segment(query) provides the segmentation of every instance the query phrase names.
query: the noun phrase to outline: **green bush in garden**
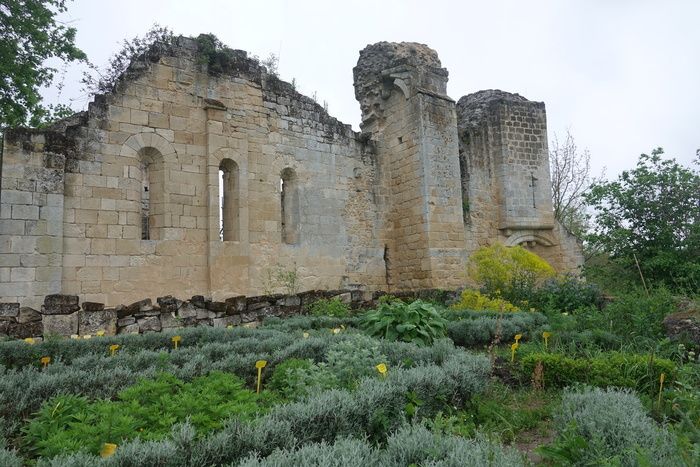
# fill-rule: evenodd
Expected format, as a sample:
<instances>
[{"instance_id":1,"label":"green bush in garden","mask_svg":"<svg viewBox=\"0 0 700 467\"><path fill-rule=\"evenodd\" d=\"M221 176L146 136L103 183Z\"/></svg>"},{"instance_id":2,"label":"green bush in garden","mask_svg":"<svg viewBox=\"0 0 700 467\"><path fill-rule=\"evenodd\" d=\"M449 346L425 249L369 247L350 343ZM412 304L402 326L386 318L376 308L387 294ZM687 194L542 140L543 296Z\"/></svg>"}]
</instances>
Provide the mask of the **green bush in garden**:
<instances>
[{"instance_id":1,"label":"green bush in garden","mask_svg":"<svg viewBox=\"0 0 700 467\"><path fill-rule=\"evenodd\" d=\"M290 400L298 400L309 394L316 393L326 390L340 387L340 382L337 376L328 367L325 363L317 363L312 360L289 359L283 362L275 368L273 375L270 381L269 388L276 391L283 397Z\"/></svg>"},{"instance_id":2,"label":"green bush in garden","mask_svg":"<svg viewBox=\"0 0 700 467\"><path fill-rule=\"evenodd\" d=\"M321 299L317 300L310 305L307 310L312 316L320 316L337 317L342 318L347 317L351 314L351 310L348 304L344 303L337 297L332 299Z\"/></svg>"},{"instance_id":3,"label":"green bush in garden","mask_svg":"<svg viewBox=\"0 0 700 467\"><path fill-rule=\"evenodd\" d=\"M621 352L601 352L588 358L575 358L563 354L544 352L536 352L523 355L520 359L521 370L524 378L529 378L534 371L537 364L541 362L544 370L544 381L545 387L556 387L561 388L579 383L602 387L613 387L632 388L648 395L658 391L660 374L664 372L667 381L673 380L676 367L672 361L647 355L630 354Z\"/></svg>"},{"instance_id":4,"label":"green bush in garden","mask_svg":"<svg viewBox=\"0 0 700 467\"><path fill-rule=\"evenodd\" d=\"M566 390L563 395L561 409L554 414L554 424L559 436L551 445L540 450L546 458L565 465L652 465L665 466L682 465L672 436L664 429L657 426L653 419L647 416L646 411L638 398L628 390L589 388L581 390Z\"/></svg>"},{"instance_id":5,"label":"green bush in garden","mask_svg":"<svg viewBox=\"0 0 700 467\"><path fill-rule=\"evenodd\" d=\"M497 315L486 314L475 318L468 314L466 319L458 319L449 322L447 327L448 335L457 345L474 348L491 344L498 334L501 343L512 342L515 334L522 334L525 341L536 335L541 334L541 330L547 322L543 315L537 313L521 312L519 313L509 313Z\"/></svg>"},{"instance_id":6,"label":"green bush in garden","mask_svg":"<svg viewBox=\"0 0 700 467\"><path fill-rule=\"evenodd\" d=\"M431 344L433 340L444 336L446 332L446 321L432 304L417 300L409 304L398 301L380 303L376 309L366 312L362 317L362 326L370 335L390 340L397 340L425 345Z\"/></svg>"},{"instance_id":7,"label":"green bush in garden","mask_svg":"<svg viewBox=\"0 0 700 467\"><path fill-rule=\"evenodd\" d=\"M486 357L459 352L447 358L442 366L427 365L409 369L389 368L386 378L371 378L362 381L356 391L332 390L312 395L300 402L275 407L267 414L250 423L231 421L219 430L198 441L187 429L173 428L172 439L147 442L136 440L122 444L113 456L104 460L82 454L38 462L37 466L127 466L156 465L180 466L189 465L205 466L234 464L256 453L261 456L268 456L277 449L291 449L307 443L324 442L331 443L342 437L367 437L376 441L383 441L407 422L406 406L408 393L413 393L416 399L423 401L435 401L418 407L413 419L418 420L434 417L436 408L446 409L451 406L459 406L486 387L491 365Z\"/></svg>"},{"instance_id":8,"label":"green bush in garden","mask_svg":"<svg viewBox=\"0 0 700 467\"><path fill-rule=\"evenodd\" d=\"M423 426L407 426L400 429L388 438L386 444L380 448L375 447L366 441L350 438L342 438L332 443L323 442L307 444L298 449L277 450L265 458L255 455L243 460L240 465L245 467L266 466L294 466L343 467L348 466L403 467L411 465L496 465L505 467L525 465L516 450L501 447L494 443L481 439L468 439L431 433Z\"/></svg>"},{"instance_id":9,"label":"green bush in garden","mask_svg":"<svg viewBox=\"0 0 700 467\"><path fill-rule=\"evenodd\" d=\"M200 435L221 427L223 419L234 417L249 420L262 411L258 403L260 396L243 387L243 381L233 375L213 371L207 376L196 378L190 383L185 383L171 375L161 374L152 380L144 380L120 392L115 401L88 401L85 397L70 395L61 395L46 401L38 413L23 430L24 444L33 454L47 457L84 450L96 454L104 442L120 444L135 437L152 440L162 438L169 434L174 424L188 420Z\"/></svg>"},{"instance_id":10,"label":"green bush in garden","mask_svg":"<svg viewBox=\"0 0 700 467\"><path fill-rule=\"evenodd\" d=\"M573 312L578 309L586 307L592 307L596 309L602 308L603 304L603 295L601 290L596 284L587 282L576 276L568 274L563 276L546 280L539 288L533 289L528 301L529 306L539 311L548 310L559 312Z\"/></svg>"},{"instance_id":11,"label":"green bush in garden","mask_svg":"<svg viewBox=\"0 0 700 467\"><path fill-rule=\"evenodd\" d=\"M327 352L325 359L329 369L337 378L342 387L353 388L361 378L377 375L376 366L381 363L387 363L387 357L381 353L380 348L379 341L365 335L359 334L354 334L344 340L332 345Z\"/></svg>"}]
</instances>

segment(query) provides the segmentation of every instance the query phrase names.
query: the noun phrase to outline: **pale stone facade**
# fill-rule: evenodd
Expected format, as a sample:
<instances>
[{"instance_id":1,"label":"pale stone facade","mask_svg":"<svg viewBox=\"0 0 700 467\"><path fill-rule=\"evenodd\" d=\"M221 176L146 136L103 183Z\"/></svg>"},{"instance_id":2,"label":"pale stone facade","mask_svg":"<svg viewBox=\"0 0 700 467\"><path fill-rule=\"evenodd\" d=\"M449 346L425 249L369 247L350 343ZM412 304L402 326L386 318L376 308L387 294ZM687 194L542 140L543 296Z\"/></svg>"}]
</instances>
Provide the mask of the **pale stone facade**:
<instances>
[{"instance_id":1,"label":"pale stone facade","mask_svg":"<svg viewBox=\"0 0 700 467\"><path fill-rule=\"evenodd\" d=\"M464 267L469 253L480 245L501 241L534 249L560 270L574 270L581 262L580 245L552 218L544 105L498 91L485 91L462 98L457 105L446 94L447 71L441 67L437 54L424 45L380 43L364 48L354 72L356 95L361 104L363 120L361 134L328 115L319 105L270 74L242 51L234 51L222 73L209 72L193 39L180 38L154 61L134 63L110 94L97 97L87 110L46 130L8 129L3 152L0 230L0 299L38 308L47 294L76 294L84 301L114 304L170 294L179 297L207 294L215 299L295 288L318 289L415 290L429 288L455 288L464 284Z\"/></svg>"}]
</instances>

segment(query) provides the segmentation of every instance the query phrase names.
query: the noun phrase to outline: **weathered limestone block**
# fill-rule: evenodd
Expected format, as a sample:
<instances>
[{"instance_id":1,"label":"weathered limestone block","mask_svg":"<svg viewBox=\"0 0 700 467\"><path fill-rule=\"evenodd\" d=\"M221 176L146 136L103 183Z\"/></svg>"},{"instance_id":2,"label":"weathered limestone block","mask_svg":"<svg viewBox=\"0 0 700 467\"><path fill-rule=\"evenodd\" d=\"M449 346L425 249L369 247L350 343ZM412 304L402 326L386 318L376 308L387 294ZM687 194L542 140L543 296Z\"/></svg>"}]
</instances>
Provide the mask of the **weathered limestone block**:
<instances>
[{"instance_id":1,"label":"weathered limestone block","mask_svg":"<svg viewBox=\"0 0 700 467\"><path fill-rule=\"evenodd\" d=\"M104 310L105 306L103 303L91 302L83 302L81 306L83 311L100 311Z\"/></svg>"},{"instance_id":2,"label":"weathered limestone block","mask_svg":"<svg viewBox=\"0 0 700 467\"><path fill-rule=\"evenodd\" d=\"M141 300L133 303L127 306L126 309L129 313L134 314L141 312L145 312L152 311L153 307L151 299L147 298L148 299Z\"/></svg>"},{"instance_id":3,"label":"weathered limestone block","mask_svg":"<svg viewBox=\"0 0 700 467\"><path fill-rule=\"evenodd\" d=\"M245 296L234 296L236 297L231 297L225 300L227 306L226 310L228 315L239 314L243 312L246 311L247 300Z\"/></svg>"},{"instance_id":4,"label":"weathered limestone block","mask_svg":"<svg viewBox=\"0 0 700 467\"><path fill-rule=\"evenodd\" d=\"M20 307L19 314L17 318L17 323L23 324L40 321L42 320L42 315L37 311L29 307Z\"/></svg>"},{"instance_id":5,"label":"weathered limestone block","mask_svg":"<svg viewBox=\"0 0 700 467\"><path fill-rule=\"evenodd\" d=\"M118 329L118 334L138 334L139 332L139 324L135 323L133 323Z\"/></svg>"},{"instance_id":6,"label":"weathered limestone block","mask_svg":"<svg viewBox=\"0 0 700 467\"><path fill-rule=\"evenodd\" d=\"M184 302L177 311L177 316L182 319L193 318L197 319L197 314L198 308L193 305L193 304L188 302Z\"/></svg>"},{"instance_id":7,"label":"weathered limestone block","mask_svg":"<svg viewBox=\"0 0 700 467\"><path fill-rule=\"evenodd\" d=\"M117 326L118 328L122 328L133 324L136 323L136 318L133 316L126 316L128 317L119 318L117 321Z\"/></svg>"},{"instance_id":8,"label":"weathered limestone block","mask_svg":"<svg viewBox=\"0 0 700 467\"><path fill-rule=\"evenodd\" d=\"M196 316L197 320L201 320L212 319L217 317L215 312L205 309L201 308L197 308L197 314Z\"/></svg>"},{"instance_id":9,"label":"weathered limestone block","mask_svg":"<svg viewBox=\"0 0 700 467\"><path fill-rule=\"evenodd\" d=\"M76 295L53 294L46 296L41 311L42 315L62 315L74 313L80 309L78 296Z\"/></svg>"},{"instance_id":10,"label":"weathered limestone block","mask_svg":"<svg viewBox=\"0 0 700 467\"><path fill-rule=\"evenodd\" d=\"M224 313L228 310L227 309L228 306L226 302L221 302L211 301L206 303L206 307L207 309L216 313Z\"/></svg>"},{"instance_id":11,"label":"weathered limestone block","mask_svg":"<svg viewBox=\"0 0 700 467\"><path fill-rule=\"evenodd\" d=\"M0 303L0 318L15 318L19 315L20 307L19 303Z\"/></svg>"},{"instance_id":12,"label":"weathered limestone block","mask_svg":"<svg viewBox=\"0 0 700 467\"><path fill-rule=\"evenodd\" d=\"M201 295L194 295L190 300L190 302L194 305L199 308L206 308L207 304L210 300L205 299L205 297Z\"/></svg>"},{"instance_id":13,"label":"weathered limestone block","mask_svg":"<svg viewBox=\"0 0 700 467\"><path fill-rule=\"evenodd\" d=\"M160 314L160 320L162 329L180 328L183 327L183 320L177 317L174 313L169 312L165 312Z\"/></svg>"},{"instance_id":14,"label":"weathered limestone block","mask_svg":"<svg viewBox=\"0 0 700 467\"><path fill-rule=\"evenodd\" d=\"M74 312L69 314L44 314L42 321L43 323L43 332L44 336L50 335L67 336L78 334L79 326L79 312Z\"/></svg>"},{"instance_id":15,"label":"weathered limestone block","mask_svg":"<svg viewBox=\"0 0 700 467\"><path fill-rule=\"evenodd\" d=\"M231 316L226 316L212 319L212 327L219 327L236 326L241 324L241 319L240 315L235 315Z\"/></svg>"},{"instance_id":16,"label":"weathered limestone block","mask_svg":"<svg viewBox=\"0 0 700 467\"><path fill-rule=\"evenodd\" d=\"M185 302L182 301L169 295L167 296L157 298L157 302L160 307L161 312L177 313L178 310Z\"/></svg>"},{"instance_id":17,"label":"weathered limestone block","mask_svg":"<svg viewBox=\"0 0 700 467\"><path fill-rule=\"evenodd\" d=\"M104 331L105 335L115 335L117 330L117 312L113 309L107 309L109 310L91 311L81 310L79 313L79 335L93 335L100 331Z\"/></svg>"},{"instance_id":18,"label":"weathered limestone block","mask_svg":"<svg viewBox=\"0 0 700 467\"><path fill-rule=\"evenodd\" d=\"M7 336L12 338L21 339L40 336L43 334L43 327L41 321L36 321L23 323L19 323L13 320L4 320L0 320L0 336Z\"/></svg>"},{"instance_id":19,"label":"weathered limestone block","mask_svg":"<svg viewBox=\"0 0 700 467\"><path fill-rule=\"evenodd\" d=\"M139 329L141 333L150 332L158 332L162 330L161 323L159 317L146 317L138 320Z\"/></svg>"}]
</instances>

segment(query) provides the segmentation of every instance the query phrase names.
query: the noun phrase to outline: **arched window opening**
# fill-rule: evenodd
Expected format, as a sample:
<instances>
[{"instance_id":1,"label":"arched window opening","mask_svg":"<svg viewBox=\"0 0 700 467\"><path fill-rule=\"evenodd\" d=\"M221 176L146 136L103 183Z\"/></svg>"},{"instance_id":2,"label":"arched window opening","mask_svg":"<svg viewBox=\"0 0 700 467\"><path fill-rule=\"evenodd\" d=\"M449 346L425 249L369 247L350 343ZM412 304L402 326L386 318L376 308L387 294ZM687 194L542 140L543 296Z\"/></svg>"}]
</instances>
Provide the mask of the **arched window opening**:
<instances>
[{"instance_id":1,"label":"arched window opening","mask_svg":"<svg viewBox=\"0 0 700 467\"><path fill-rule=\"evenodd\" d=\"M155 240L159 239L159 232L163 224L164 194L164 169L162 156L159 151L151 147L146 147L139 151L140 168L141 178L140 182L141 188L141 240Z\"/></svg>"},{"instance_id":2,"label":"arched window opening","mask_svg":"<svg viewBox=\"0 0 700 467\"><path fill-rule=\"evenodd\" d=\"M300 214L298 181L294 170L290 168L286 168L281 172L280 181L281 219L281 225L282 241L286 244L295 244L299 243Z\"/></svg>"},{"instance_id":3,"label":"arched window opening","mask_svg":"<svg viewBox=\"0 0 700 467\"><path fill-rule=\"evenodd\" d=\"M239 171L238 166L232 159L223 159L219 167L220 211L220 231L219 238L223 241L238 241L240 233L240 206Z\"/></svg>"}]
</instances>

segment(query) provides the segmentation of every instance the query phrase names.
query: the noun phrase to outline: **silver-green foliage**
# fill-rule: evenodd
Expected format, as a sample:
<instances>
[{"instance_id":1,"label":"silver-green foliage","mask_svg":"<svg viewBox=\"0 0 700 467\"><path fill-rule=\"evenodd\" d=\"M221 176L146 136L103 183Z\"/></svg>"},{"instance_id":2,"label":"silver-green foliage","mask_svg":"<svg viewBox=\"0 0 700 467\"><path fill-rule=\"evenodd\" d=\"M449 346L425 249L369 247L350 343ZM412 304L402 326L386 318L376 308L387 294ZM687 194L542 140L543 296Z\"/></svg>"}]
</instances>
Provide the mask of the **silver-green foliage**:
<instances>
[{"instance_id":1,"label":"silver-green foliage","mask_svg":"<svg viewBox=\"0 0 700 467\"><path fill-rule=\"evenodd\" d=\"M425 427L406 425L388 438L385 446L379 449L366 441L353 438L341 438L333 443L323 442L307 444L296 450L278 450L264 458L254 454L238 464L242 467L291 467L295 466L340 467L403 467L409 465L436 466L495 465L506 467L524 465L520 453L482 439L468 439L431 433Z\"/></svg>"},{"instance_id":2,"label":"silver-green foliage","mask_svg":"<svg viewBox=\"0 0 700 467\"><path fill-rule=\"evenodd\" d=\"M436 365L426 365L408 369L390 369L386 379L369 378L361 381L356 391L332 390L309 396L306 400L273 408L271 412L260 418L253 424L232 420L221 430L198 441L191 440L175 427L172 439L156 442L134 441L122 444L113 457L102 460L82 454L54 459L50 461L40 461L38 465L55 467L96 465L100 466L183 465L209 466L235 463L255 454L265 458L276 450L290 450L303 444L320 442L333 443L339 438L358 437L384 442L397 430L407 424L406 403L408 393L414 394L414 400L431 401L420 404L412 420L432 417L447 404L459 405L486 386L491 367L487 358L461 352L447 358L443 365L444 372ZM448 463L427 463L424 465L457 465Z\"/></svg>"},{"instance_id":3,"label":"silver-green foliage","mask_svg":"<svg viewBox=\"0 0 700 467\"><path fill-rule=\"evenodd\" d=\"M602 464L639 465L639 460L644 459L651 465L665 466L682 465L676 453L675 444L669 432L655 423L648 415L638 397L629 390L589 388L581 390L567 390L563 393L561 410L556 413L554 418L555 426L562 439L575 440L579 447L576 451L575 459L567 459L577 465L598 465Z\"/></svg>"}]
</instances>

